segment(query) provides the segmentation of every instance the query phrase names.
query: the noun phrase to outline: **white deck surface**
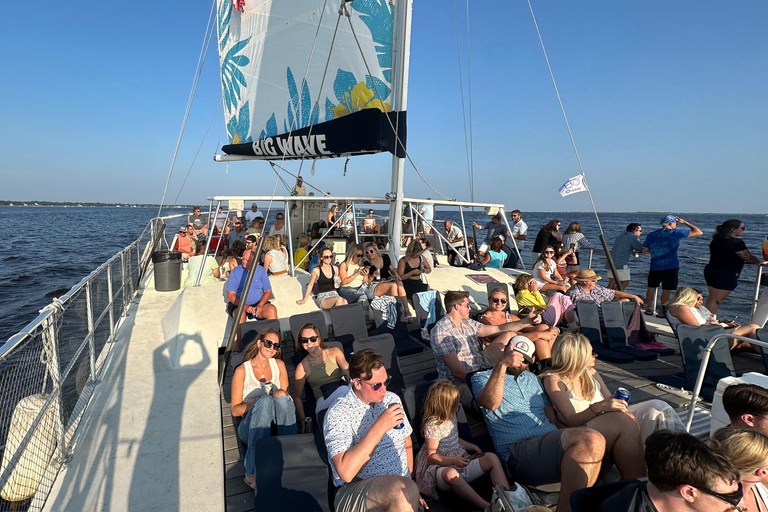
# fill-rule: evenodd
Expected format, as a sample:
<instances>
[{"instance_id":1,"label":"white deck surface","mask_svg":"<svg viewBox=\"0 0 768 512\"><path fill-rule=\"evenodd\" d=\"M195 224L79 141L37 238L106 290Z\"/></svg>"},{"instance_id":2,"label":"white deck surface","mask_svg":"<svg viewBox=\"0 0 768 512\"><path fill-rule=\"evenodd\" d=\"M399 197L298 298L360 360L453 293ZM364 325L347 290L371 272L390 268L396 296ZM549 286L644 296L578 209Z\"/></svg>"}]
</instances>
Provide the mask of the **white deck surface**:
<instances>
[{"instance_id":1,"label":"white deck surface","mask_svg":"<svg viewBox=\"0 0 768 512\"><path fill-rule=\"evenodd\" d=\"M118 339L111 351L102 382L98 384L77 436L77 444L71 459L59 475L46 505L46 510L57 511L94 510L115 511L132 510L139 511L224 510L224 496L220 398L217 380L216 357L192 368L174 369L171 365L161 323L179 292L157 292L151 286L143 289L140 304L132 306L119 331ZM192 328L187 344L216 345L218 340L205 339ZM221 301L221 285L210 285L219 288L211 293ZM209 354L208 350L197 349L196 354ZM214 307L200 313L209 315Z\"/></svg>"}]
</instances>

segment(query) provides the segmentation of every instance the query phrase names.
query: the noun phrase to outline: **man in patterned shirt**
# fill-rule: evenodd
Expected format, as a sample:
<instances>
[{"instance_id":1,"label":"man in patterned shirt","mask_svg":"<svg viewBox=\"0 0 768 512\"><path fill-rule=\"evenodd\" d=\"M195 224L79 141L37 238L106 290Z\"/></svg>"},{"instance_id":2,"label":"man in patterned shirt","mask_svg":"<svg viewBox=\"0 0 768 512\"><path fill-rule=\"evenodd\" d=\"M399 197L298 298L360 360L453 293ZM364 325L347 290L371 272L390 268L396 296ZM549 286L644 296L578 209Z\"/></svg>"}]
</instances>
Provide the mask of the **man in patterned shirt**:
<instances>
[{"instance_id":1,"label":"man in patterned shirt","mask_svg":"<svg viewBox=\"0 0 768 512\"><path fill-rule=\"evenodd\" d=\"M610 453L624 480L645 476L642 441L636 420L626 412L626 405L610 403L609 407L591 403L589 409L594 415L586 427L569 427L557 421L550 399L545 393L537 376L527 370L533 354L533 344L523 336L514 336L493 369L474 373L471 384L478 394L477 398L498 455L506 465L514 481L533 486L562 482L557 505L558 512L570 512L570 495L576 490L594 485L598 477L604 455Z\"/></svg>"},{"instance_id":2,"label":"man in patterned shirt","mask_svg":"<svg viewBox=\"0 0 768 512\"><path fill-rule=\"evenodd\" d=\"M419 505L426 506L419 493L416 483L410 478L413 465L412 429L406 417L399 396L385 389L391 378L387 374L382 355L371 349L365 349L355 353L349 362L350 390L335 402L328 411L324 423L324 438L333 474L334 485L338 487L335 499L335 512L364 512L370 509L383 510L419 510Z\"/></svg>"},{"instance_id":3,"label":"man in patterned shirt","mask_svg":"<svg viewBox=\"0 0 768 512\"><path fill-rule=\"evenodd\" d=\"M593 301L597 304L602 320L602 313L601 304L606 301L611 301L615 299L622 301L631 300L636 302L639 306L643 306L643 301L639 296L624 292L603 287L596 282L603 278L590 269L579 270L575 278L576 282L565 294L575 303L580 300L589 300Z\"/></svg>"},{"instance_id":4,"label":"man in patterned shirt","mask_svg":"<svg viewBox=\"0 0 768 512\"><path fill-rule=\"evenodd\" d=\"M461 403L465 407L472 407L472 395L465 381L465 376L470 372L492 366L495 354L499 354L512 336L516 335L518 330L533 323L540 323L541 319L539 315L532 315L521 321L511 322L498 326L486 325L469 318L469 293L465 291L447 291L444 300L446 315L436 323L430 334L430 342L435 358L439 378L450 380L459 387ZM492 336L498 334L494 341L483 350L481 348L479 338ZM482 352L492 355L484 360Z\"/></svg>"}]
</instances>

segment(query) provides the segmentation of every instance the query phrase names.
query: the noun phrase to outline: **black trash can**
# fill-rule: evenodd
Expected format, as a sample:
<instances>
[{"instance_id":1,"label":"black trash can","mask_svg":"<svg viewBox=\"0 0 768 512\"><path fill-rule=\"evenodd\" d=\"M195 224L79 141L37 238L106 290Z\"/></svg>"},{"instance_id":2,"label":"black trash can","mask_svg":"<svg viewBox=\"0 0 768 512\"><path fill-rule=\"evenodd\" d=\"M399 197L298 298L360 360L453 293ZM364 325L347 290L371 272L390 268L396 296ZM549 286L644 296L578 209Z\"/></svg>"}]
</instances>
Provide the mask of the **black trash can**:
<instances>
[{"instance_id":1,"label":"black trash can","mask_svg":"<svg viewBox=\"0 0 768 512\"><path fill-rule=\"evenodd\" d=\"M152 260L154 267L154 279L156 291L175 291L180 289L181 285L181 276L182 252L164 251L157 251L152 254Z\"/></svg>"}]
</instances>

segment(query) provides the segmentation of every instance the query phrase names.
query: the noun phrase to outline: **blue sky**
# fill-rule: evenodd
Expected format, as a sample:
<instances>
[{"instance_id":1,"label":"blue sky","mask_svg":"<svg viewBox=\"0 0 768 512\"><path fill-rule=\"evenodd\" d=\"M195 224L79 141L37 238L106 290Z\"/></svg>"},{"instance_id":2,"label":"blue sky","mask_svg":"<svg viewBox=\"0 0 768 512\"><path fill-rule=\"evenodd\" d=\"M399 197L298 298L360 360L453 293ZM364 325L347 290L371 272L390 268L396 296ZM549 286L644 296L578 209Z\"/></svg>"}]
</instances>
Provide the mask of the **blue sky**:
<instances>
[{"instance_id":1,"label":"blue sky","mask_svg":"<svg viewBox=\"0 0 768 512\"><path fill-rule=\"evenodd\" d=\"M599 210L765 213L768 178L768 40L768 3L763 1L551 1L533 3L583 164ZM163 4L141 0L120 4L87 0L72 4L53 2L2 16L0 148L0 199L34 199L75 201L160 202L185 107L211 4L202 0ZM529 211L573 211L590 209L586 193L561 199L557 187L579 171L525 1L515 1L471 2L471 33L475 200L500 202ZM469 193L452 4L444 0L415 0L409 96L409 152L423 174L446 196L469 200ZM220 115L204 141L202 137L216 108L220 92L217 55L210 51L167 200L173 201L201 141L204 146L178 201L197 204L212 194L269 194L275 178L266 162L215 164L211 158L226 136ZM344 160L322 161L310 181L335 194L383 195L389 183L390 161L387 155L353 159L344 178ZM406 194L436 197L407 166ZM458 5L462 52L466 52L464 5Z\"/></svg>"}]
</instances>

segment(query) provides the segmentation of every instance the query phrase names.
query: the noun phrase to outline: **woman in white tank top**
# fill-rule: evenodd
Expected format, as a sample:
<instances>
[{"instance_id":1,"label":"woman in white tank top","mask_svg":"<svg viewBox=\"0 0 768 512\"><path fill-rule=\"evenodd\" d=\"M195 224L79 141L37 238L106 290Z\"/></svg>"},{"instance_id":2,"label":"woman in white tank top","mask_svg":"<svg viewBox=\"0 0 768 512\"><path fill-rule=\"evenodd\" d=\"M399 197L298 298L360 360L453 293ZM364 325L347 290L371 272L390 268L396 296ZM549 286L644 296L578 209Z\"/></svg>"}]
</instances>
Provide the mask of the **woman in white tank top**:
<instances>
[{"instance_id":1,"label":"woman in white tank top","mask_svg":"<svg viewBox=\"0 0 768 512\"><path fill-rule=\"evenodd\" d=\"M246 347L244 363L235 369L231 387L231 410L234 417L243 417L238 428L238 434L241 440L247 444L245 459L245 483L253 488L255 479L256 453L254 449L255 443L262 437L270 435L271 423L276 422L279 435L296 434L296 417L293 401L288 392L288 376L284 361L275 358L280 347L280 335L277 330L269 328L260 332L256 340Z\"/></svg>"},{"instance_id":2,"label":"woman in white tank top","mask_svg":"<svg viewBox=\"0 0 768 512\"><path fill-rule=\"evenodd\" d=\"M655 399L629 405L622 400L614 399L613 395L595 369L595 355L589 341L585 336L575 333L568 333L558 337L552 349L552 367L541 375L545 391L550 398L559 420L571 427L590 426L591 420L604 413L616 411L628 413L636 418L643 441L655 431L663 429L682 432L684 426L672 407L664 401Z\"/></svg>"}]
</instances>

